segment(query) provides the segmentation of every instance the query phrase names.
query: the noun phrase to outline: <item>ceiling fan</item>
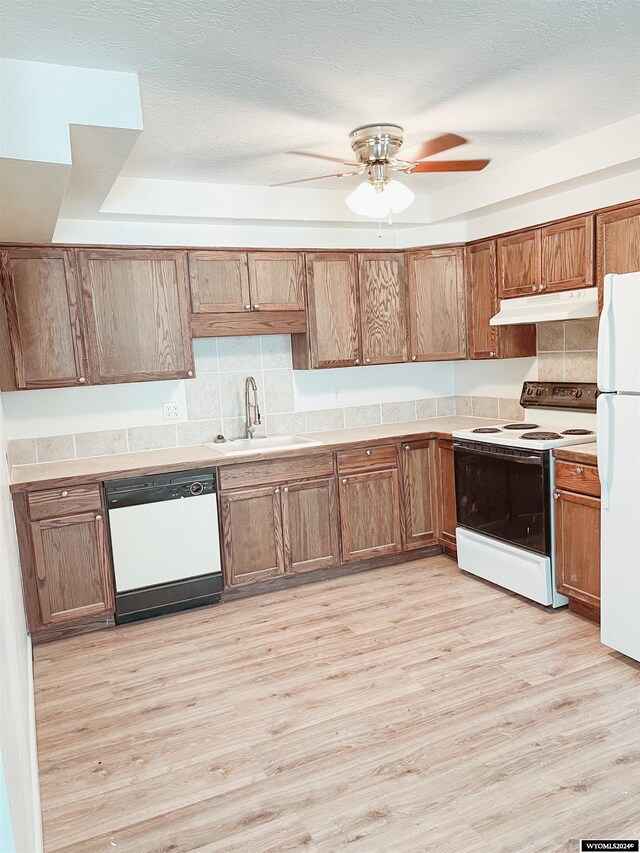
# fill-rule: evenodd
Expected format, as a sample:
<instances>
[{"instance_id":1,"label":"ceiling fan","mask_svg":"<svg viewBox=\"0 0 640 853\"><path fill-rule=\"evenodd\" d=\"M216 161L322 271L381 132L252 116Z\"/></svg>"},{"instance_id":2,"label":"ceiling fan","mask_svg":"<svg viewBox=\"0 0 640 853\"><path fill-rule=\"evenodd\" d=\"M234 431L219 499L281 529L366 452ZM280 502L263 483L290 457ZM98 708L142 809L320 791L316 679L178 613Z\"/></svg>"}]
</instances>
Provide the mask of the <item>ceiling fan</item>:
<instances>
[{"instance_id":1,"label":"ceiling fan","mask_svg":"<svg viewBox=\"0 0 640 853\"><path fill-rule=\"evenodd\" d=\"M299 151L288 153L344 164L352 169L327 175L278 183L272 186L282 186L333 177L349 177L366 173L367 179L346 200L347 205L355 212L374 218L380 218L405 209L413 201L414 195L405 185L392 179L390 173L399 172L403 174L473 171L484 169L490 161L485 159L436 161L429 161L429 157L466 143L466 139L450 132L411 147L407 150L417 149L413 158L407 159L398 156L403 144L403 128L394 124L371 124L356 128L350 134L350 143L356 159L352 160Z\"/></svg>"}]
</instances>

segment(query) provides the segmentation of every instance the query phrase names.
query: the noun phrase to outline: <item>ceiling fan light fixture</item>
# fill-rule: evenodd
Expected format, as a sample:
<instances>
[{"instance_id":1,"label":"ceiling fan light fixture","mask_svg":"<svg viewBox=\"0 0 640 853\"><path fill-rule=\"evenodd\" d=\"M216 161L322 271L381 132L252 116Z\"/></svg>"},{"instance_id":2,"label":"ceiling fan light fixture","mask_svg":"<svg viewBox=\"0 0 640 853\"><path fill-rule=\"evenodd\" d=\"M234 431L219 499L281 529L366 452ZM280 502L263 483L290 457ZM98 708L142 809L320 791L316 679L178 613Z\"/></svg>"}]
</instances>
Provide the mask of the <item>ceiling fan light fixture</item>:
<instances>
[{"instance_id":1,"label":"ceiling fan light fixture","mask_svg":"<svg viewBox=\"0 0 640 853\"><path fill-rule=\"evenodd\" d=\"M374 219L382 219L393 213L398 213L404 210L411 204L415 197L413 192L403 184L395 180L390 180L385 183L376 185L370 181L363 181L345 200L347 206L355 213Z\"/></svg>"}]
</instances>

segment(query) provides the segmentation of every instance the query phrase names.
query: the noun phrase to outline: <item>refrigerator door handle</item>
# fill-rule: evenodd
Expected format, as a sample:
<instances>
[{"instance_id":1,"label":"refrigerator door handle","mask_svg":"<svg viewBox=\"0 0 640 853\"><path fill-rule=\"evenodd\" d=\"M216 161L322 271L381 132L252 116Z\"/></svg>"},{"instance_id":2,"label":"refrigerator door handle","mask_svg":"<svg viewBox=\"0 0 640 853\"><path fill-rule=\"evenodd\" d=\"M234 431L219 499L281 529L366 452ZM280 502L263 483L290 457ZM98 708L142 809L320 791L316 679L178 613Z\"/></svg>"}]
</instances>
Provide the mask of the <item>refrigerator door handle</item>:
<instances>
[{"instance_id":1,"label":"refrigerator door handle","mask_svg":"<svg viewBox=\"0 0 640 853\"><path fill-rule=\"evenodd\" d=\"M597 371L597 385L601 392L613 391L614 377L613 379L615 354L613 345L614 333L613 323L614 321L612 304L613 298L613 284L614 274L608 274L604 277L603 294L603 308L599 323L598 336Z\"/></svg>"},{"instance_id":2,"label":"refrigerator door handle","mask_svg":"<svg viewBox=\"0 0 640 853\"><path fill-rule=\"evenodd\" d=\"M601 487L601 509L608 509L610 498L610 473L612 469L612 449L611 445L614 434L614 410L612 394L601 394L598 399L597 418L597 438L598 450L597 457L598 469Z\"/></svg>"}]
</instances>

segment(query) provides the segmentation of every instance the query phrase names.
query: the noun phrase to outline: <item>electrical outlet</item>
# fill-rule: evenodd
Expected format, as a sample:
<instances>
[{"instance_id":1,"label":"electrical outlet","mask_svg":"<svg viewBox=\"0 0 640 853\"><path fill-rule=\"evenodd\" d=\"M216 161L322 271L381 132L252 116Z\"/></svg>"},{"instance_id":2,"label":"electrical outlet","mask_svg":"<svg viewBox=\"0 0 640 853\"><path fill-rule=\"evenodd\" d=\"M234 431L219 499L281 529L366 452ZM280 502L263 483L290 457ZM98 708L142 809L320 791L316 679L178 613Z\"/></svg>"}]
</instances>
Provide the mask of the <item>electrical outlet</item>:
<instances>
[{"instance_id":1,"label":"electrical outlet","mask_svg":"<svg viewBox=\"0 0 640 853\"><path fill-rule=\"evenodd\" d=\"M337 386L336 385L333 389L333 400L337 402L340 400L341 394L341 388Z\"/></svg>"},{"instance_id":2,"label":"electrical outlet","mask_svg":"<svg viewBox=\"0 0 640 853\"><path fill-rule=\"evenodd\" d=\"M164 420L179 420L181 417L181 408L179 402L167 402L163 404L163 414Z\"/></svg>"}]
</instances>

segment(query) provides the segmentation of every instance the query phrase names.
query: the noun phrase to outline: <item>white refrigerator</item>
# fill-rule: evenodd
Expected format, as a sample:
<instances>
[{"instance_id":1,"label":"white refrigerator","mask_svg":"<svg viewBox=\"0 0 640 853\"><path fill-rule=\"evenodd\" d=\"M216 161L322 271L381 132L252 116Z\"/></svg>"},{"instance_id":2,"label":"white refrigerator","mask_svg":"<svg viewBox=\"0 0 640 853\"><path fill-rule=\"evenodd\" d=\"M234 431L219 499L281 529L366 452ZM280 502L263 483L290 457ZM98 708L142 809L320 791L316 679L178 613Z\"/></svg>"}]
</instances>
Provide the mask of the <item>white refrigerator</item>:
<instances>
[{"instance_id":1,"label":"white refrigerator","mask_svg":"<svg viewBox=\"0 0 640 853\"><path fill-rule=\"evenodd\" d=\"M598 467L601 485L601 641L606 645L636 660L640 660L640 271L621 275L606 275L604 282L604 302L600 320L598 342L598 385L600 392L597 404Z\"/></svg>"}]
</instances>

